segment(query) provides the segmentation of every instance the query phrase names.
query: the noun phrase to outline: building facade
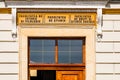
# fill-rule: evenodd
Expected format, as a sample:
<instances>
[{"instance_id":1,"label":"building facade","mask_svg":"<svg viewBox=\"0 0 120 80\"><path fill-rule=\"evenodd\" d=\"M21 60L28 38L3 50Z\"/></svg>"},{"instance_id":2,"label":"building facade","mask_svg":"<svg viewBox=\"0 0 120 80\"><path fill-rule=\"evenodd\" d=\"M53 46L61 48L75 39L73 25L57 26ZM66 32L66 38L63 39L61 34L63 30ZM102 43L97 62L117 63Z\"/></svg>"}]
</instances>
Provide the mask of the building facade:
<instances>
[{"instance_id":1,"label":"building facade","mask_svg":"<svg viewBox=\"0 0 120 80\"><path fill-rule=\"evenodd\" d=\"M46 80L50 79L51 80L120 80L120 40L119 36L120 32L120 4L119 0L110 0L112 1L106 0L71 0L63 1L65 0L55 1L50 1L24 0L14 0L8 1L10 0L0 1L0 60L0 80Z\"/></svg>"}]
</instances>

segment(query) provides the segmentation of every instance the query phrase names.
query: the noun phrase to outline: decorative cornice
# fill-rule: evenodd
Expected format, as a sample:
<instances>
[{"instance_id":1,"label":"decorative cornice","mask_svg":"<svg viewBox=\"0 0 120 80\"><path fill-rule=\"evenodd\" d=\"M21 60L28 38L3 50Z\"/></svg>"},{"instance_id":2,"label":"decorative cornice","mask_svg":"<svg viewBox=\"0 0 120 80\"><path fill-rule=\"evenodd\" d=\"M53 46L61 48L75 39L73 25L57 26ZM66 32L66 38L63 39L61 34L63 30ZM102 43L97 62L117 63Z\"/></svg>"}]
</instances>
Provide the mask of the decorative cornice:
<instances>
[{"instance_id":1,"label":"decorative cornice","mask_svg":"<svg viewBox=\"0 0 120 80\"><path fill-rule=\"evenodd\" d=\"M79 8L74 9L70 9L64 8L65 9L56 8L53 9L51 8L52 9L48 8L50 9L46 8L47 9L39 8L19 8L18 7L17 12L33 12L31 13L36 12L96 12L97 9L86 9L88 8L84 9L77 9Z\"/></svg>"}]
</instances>

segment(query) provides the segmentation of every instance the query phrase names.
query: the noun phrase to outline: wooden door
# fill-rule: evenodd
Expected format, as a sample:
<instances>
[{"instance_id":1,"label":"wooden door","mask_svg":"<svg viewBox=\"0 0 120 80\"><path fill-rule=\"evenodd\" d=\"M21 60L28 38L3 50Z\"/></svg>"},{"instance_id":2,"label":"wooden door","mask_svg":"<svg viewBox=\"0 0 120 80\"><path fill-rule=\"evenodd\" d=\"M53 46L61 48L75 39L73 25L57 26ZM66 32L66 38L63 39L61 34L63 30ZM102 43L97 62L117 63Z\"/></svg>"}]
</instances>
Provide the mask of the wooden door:
<instances>
[{"instance_id":1,"label":"wooden door","mask_svg":"<svg viewBox=\"0 0 120 80\"><path fill-rule=\"evenodd\" d=\"M56 80L83 80L83 76L82 71L57 71L56 74Z\"/></svg>"}]
</instances>

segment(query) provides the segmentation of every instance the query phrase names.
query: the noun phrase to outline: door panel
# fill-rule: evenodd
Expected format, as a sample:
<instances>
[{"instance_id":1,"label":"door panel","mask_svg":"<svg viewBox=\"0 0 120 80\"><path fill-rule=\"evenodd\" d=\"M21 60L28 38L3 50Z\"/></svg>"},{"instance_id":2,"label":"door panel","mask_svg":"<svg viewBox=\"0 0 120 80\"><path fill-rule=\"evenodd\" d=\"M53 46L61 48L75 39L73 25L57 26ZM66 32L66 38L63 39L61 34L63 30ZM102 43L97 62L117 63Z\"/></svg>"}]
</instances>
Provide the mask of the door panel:
<instances>
[{"instance_id":1,"label":"door panel","mask_svg":"<svg viewBox=\"0 0 120 80\"><path fill-rule=\"evenodd\" d=\"M62 79L65 80L78 80L78 77L80 76L76 75L72 74L74 75L67 75L69 74L65 75L62 75Z\"/></svg>"},{"instance_id":2,"label":"door panel","mask_svg":"<svg viewBox=\"0 0 120 80\"><path fill-rule=\"evenodd\" d=\"M57 76L56 77L57 79L55 80L83 80L83 76L82 71L57 71L56 74Z\"/></svg>"}]
</instances>

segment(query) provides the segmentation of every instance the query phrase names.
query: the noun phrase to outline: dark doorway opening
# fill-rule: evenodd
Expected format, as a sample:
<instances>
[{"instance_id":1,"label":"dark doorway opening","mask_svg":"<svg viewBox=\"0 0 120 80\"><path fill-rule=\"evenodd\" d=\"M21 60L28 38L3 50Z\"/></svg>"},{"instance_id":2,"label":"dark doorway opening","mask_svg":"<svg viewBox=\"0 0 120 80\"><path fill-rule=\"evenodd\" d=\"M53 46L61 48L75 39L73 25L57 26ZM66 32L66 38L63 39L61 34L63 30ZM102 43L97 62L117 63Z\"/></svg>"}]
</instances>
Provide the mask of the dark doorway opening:
<instances>
[{"instance_id":1,"label":"dark doorway opening","mask_svg":"<svg viewBox=\"0 0 120 80\"><path fill-rule=\"evenodd\" d=\"M37 76L35 77L30 77L30 80L56 80L56 71L54 70L37 70Z\"/></svg>"}]
</instances>

